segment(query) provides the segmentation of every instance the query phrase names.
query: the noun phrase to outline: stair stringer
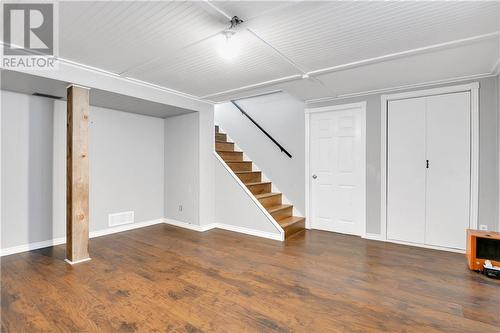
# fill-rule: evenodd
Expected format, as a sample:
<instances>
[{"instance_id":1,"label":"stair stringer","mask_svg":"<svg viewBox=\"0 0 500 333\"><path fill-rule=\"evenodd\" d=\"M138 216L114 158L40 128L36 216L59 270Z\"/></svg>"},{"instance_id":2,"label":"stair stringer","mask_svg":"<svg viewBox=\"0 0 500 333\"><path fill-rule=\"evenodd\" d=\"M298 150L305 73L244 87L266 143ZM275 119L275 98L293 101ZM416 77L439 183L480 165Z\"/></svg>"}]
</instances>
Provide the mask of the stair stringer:
<instances>
[{"instance_id":1,"label":"stair stringer","mask_svg":"<svg viewBox=\"0 0 500 333\"><path fill-rule=\"evenodd\" d=\"M289 200L285 193L279 189L279 188L273 180L268 177L262 169L258 166L254 160L243 151L243 155L244 159L251 160L252 160L253 165L255 170L253 171L260 171L262 176L262 181L269 182L273 183L272 184L272 192L278 192L282 194L282 200L284 204L288 204L293 205L293 215L296 216L304 216L304 215L301 211L297 209L295 204ZM235 148L237 148L240 150L242 149L236 145L238 144L235 144Z\"/></svg>"},{"instance_id":2,"label":"stair stringer","mask_svg":"<svg viewBox=\"0 0 500 333\"><path fill-rule=\"evenodd\" d=\"M262 205L258 199L253 195L247 187L231 169L221 157L214 150L214 156L218 162L219 166L223 167L227 173L228 173L241 189L243 193L255 206L259 211L259 212L263 214L270 224L272 224L279 233L279 239L277 240L284 241L285 239L285 232L279 224ZM273 236L269 237L265 236L265 231L262 237L271 238L275 239ZM251 233L257 236L259 236L259 233Z\"/></svg>"},{"instance_id":3,"label":"stair stringer","mask_svg":"<svg viewBox=\"0 0 500 333\"><path fill-rule=\"evenodd\" d=\"M242 151L244 160L251 160L253 164L254 170L252 171L260 171L262 176L262 181L267 181L272 183L272 192L278 192L282 194L282 200L284 204L288 204L293 205L293 216L305 216L301 211L297 209L295 204L289 200L285 193L279 189L275 182L267 176L263 170L257 164L254 159L247 155L245 151L240 147L238 145L235 140L232 139L226 131L227 138L231 140L234 144L235 150ZM220 126L218 127L223 129Z\"/></svg>"}]
</instances>

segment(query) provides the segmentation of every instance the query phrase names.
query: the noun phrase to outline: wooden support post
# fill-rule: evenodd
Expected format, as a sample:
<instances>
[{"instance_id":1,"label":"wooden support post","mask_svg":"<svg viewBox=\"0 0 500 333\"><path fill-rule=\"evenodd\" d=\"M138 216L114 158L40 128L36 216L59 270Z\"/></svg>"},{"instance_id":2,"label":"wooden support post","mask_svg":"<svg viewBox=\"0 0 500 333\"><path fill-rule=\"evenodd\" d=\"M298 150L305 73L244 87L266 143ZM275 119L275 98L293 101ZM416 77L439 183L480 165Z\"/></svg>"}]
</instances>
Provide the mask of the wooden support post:
<instances>
[{"instance_id":1,"label":"wooden support post","mask_svg":"<svg viewBox=\"0 0 500 333\"><path fill-rule=\"evenodd\" d=\"M67 200L66 249L66 261L71 264L77 263L90 260L88 248L89 238L89 166L88 149L89 127L89 88L71 85L67 88L67 191L66 196Z\"/></svg>"}]
</instances>

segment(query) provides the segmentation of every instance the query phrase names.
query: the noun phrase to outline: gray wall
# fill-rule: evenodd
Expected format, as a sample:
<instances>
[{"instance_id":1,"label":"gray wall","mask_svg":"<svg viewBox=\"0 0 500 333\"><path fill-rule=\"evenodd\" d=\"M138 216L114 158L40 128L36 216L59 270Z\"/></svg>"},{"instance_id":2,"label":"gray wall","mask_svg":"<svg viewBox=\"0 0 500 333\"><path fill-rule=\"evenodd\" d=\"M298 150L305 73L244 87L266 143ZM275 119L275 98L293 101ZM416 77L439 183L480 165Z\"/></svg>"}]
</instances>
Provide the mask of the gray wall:
<instances>
[{"instance_id":1,"label":"gray wall","mask_svg":"<svg viewBox=\"0 0 500 333\"><path fill-rule=\"evenodd\" d=\"M188 114L171 117L165 119L165 179L165 217L192 224L199 224L199 133L199 113L190 113ZM178 208L182 204L182 211Z\"/></svg>"},{"instance_id":2,"label":"gray wall","mask_svg":"<svg viewBox=\"0 0 500 333\"><path fill-rule=\"evenodd\" d=\"M283 146L293 155L291 159L281 152L278 147L230 103L215 105L215 121L247 155L295 206L300 211L295 214L305 214L305 190L304 175L305 169L304 110L304 103L285 93L269 95L237 101L239 105Z\"/></svg>"},{"instance_id":3,"label":"gray wall","mask_svg":"<svg viewBox=\"0 0 500 333\"><path fill-rule=\"evenodd\" d=\"M199 225L205 225L210 224L215 222L215 202L214 204L215 189L214 162L213 164L215 142L214 137L215 128L214 127L214 108L211 109L197 112L198 118L199 161Z\"/></svg>"},{"instance_id":4,"label":"gray wall","mask_svg":"<svg viewBox=\"0 0 500 333\"><path fill-rule=\"evenodd\" d=\"M479 223L488 225L489 230L497 230L498 225L498 117L497 100L498 96L497 81L495 77L479 79L480 85L480 150L479 173ZM380 153L381 147L381 94L372 95L313 104L307 107L316 107L351 103L363 101L367 101L367 124L366 128L367 148L366 159L367 167L366 174L367 196L366 200L367 210L367 233L380 234L380 222L381 186L380 181L381 167L381 157ZM454 85L471 82L473 81L464 81L464 82L449 84Z\"/></svg>"},{"instance_id":5,"label":"gray wall","mask_svg":"<svg viewBox=\"0 0 500 333\"><path fill-rule=\"evenodd\" d=\"M11 93L2 91L2 106L1 110L2 124L1 132L2 140L1 152L2 156L2 217L2 248L45 240L53 238L52 179L52 163L53 147L52 143L53 127L53 108L54 104L52 100ZM64 235L64 229L60 234Z\"/></svg>"},{"instance_id":6,"label":"gray wall","mask_svg":"<svg viewBox=\"0 0 500 333\"><path fill-rule=\"evenodd\" d=\"M497 133L498 137L497 140L499 157L498 162L499 164L497 165L498 167L499 177L498 182L500 187L500 75L496 77L497 93L498 96L497 101L497 106L498 114L497 112L498 118L498 128ZM498 220L498 227L497 231L500 231L500 197L498 198L499 202L499 210L498 215L499 213ZM500 194L500 188L499 186L498 190L499 196Z\"/></svg>"},{"instance_id":7,"label":"gray wall","mask_svg":"<svg viewBox=\"0 0 500 333\"><path fill-rule=\"evenodd\" d=\"M10 92L2 91L1 111L2 197L2 249L65 236L65 167L66 107L65 102ZM90 211L90 231L108 229L108 213L134 210L136 222L164 218L164 120L101 108L91 107L90 114Z\"/></svg>"}]
</instances>

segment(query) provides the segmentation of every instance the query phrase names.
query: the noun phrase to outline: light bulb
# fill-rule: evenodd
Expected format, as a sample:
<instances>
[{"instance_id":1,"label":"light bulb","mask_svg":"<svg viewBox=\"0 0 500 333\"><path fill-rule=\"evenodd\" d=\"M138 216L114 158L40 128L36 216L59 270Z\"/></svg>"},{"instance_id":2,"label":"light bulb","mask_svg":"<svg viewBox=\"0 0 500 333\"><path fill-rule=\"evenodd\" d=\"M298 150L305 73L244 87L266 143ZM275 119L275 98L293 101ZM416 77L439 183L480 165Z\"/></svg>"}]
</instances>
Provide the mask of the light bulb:
<instances>
[{"instance_id":1,"label":"light bulb","mask_svg":"<svg viewBox=\"0 0 500 333\"><path fill-rule=\"evenodd\" d=\"M228 30L223 32L219 47L218 48L218 52L221 57L227 60L231 60L238 56L240 52L240 48L239 41L234 36L236 32Z\"/></svg>"}]
</instances>

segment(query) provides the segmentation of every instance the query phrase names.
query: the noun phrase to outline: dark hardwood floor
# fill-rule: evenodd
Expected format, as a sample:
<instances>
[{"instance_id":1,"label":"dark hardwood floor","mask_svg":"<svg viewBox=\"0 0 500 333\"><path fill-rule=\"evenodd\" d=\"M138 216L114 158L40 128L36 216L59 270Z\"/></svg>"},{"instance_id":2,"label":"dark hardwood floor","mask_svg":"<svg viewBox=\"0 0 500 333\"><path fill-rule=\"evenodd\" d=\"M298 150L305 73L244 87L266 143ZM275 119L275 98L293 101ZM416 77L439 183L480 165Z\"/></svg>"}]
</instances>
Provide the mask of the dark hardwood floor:
<instances>
[{"instance_id":1,"label":"dark hardwood floor","mask_svg":"<svg viewBox=\"0 0 500 333\"><path fill-rule=\"evenodd\" d=\"M366 240L356 237L317 231L308 231L290 239L284 243L218 230L199 233L165 225L155 226L93 239L89 242L92 261L74 266L64 263L65 245L3 257L1 264L1 319L4 332L326 332L500 332L500 282L468 270L463 255Z\"/></svg>"}]
</instances>

